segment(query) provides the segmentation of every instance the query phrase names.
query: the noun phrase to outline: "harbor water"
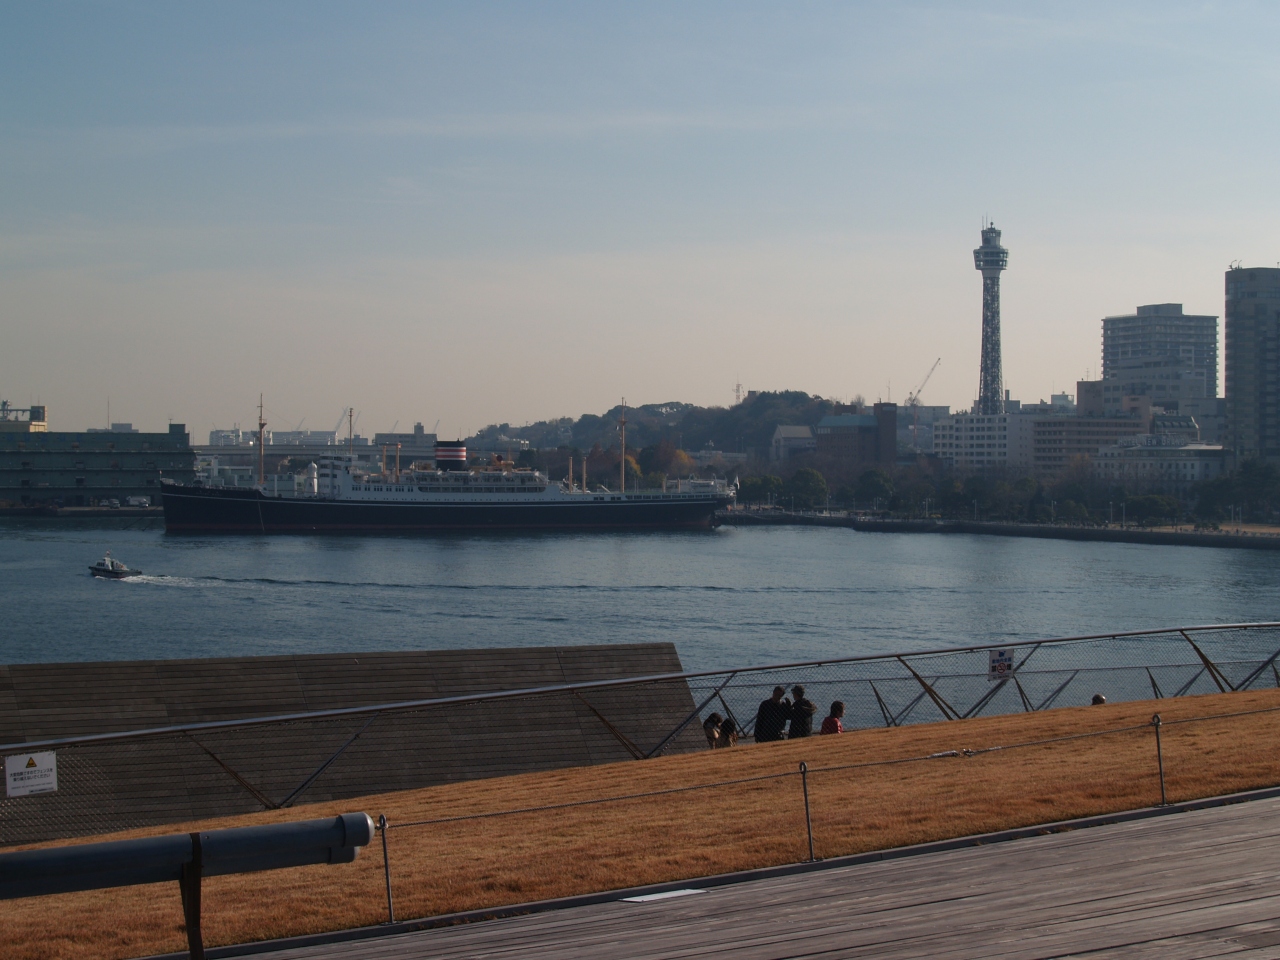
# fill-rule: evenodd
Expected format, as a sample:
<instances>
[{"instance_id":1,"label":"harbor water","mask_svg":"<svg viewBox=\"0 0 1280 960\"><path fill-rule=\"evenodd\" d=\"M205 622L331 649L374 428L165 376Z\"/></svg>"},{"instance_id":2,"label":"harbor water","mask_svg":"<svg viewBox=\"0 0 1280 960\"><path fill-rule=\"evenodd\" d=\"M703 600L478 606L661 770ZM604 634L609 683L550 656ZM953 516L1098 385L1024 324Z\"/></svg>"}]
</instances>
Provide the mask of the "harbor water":
<instances>
[{"instance_id":1,"label":"harbor water","mask_svg":"<svg viewBox=\"0 0 1280 960\"><path fill-rule=\"evenodd\" d=\"M177 536L125 524L11 521L0 524L0 663L114 660L662 641L674 642L687 669L704 669L1181 625L1280 619L1280 552L1006 538L991 536L863 533L845 529L774 527L672 533L484 534L429 537ZM122 581L94 580L87 569L108 550L144 576Z\"/></svg>"}]
</instances>

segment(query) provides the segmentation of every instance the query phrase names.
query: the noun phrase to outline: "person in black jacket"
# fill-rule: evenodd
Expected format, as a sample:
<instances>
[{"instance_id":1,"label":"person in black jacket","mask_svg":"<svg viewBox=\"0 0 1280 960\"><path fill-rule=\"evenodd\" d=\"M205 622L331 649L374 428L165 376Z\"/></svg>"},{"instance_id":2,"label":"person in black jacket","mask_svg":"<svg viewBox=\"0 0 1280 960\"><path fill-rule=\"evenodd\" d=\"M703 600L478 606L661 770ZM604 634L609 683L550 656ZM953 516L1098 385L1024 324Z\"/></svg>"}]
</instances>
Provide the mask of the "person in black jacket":
<instances>
[{"instance_id":1,"label":"person in black jacket","mask_svg":"<svg viewBox=\"0 0 1280 960\"><path fill-rule=\"evenodd\" d=\"M785 688L781 686L774 687L772 696L760 704L755 721L754 738L757 743L782 740L785 738L784 731L791 716L791 702L785 699Z\"/></svg>"},{"instance_id":2,"label":"person in black jacket","mask_svg":"<svg viewBox=\"0 0 1280 960\"><path fill-rule=\"evenodd\" d=\"M791 707L789 739L793 739L811 736L813 719L817 709L816 705L805 698L805 688L797 683L792 689L794 700Z\"/></svg>"}]
</instances>

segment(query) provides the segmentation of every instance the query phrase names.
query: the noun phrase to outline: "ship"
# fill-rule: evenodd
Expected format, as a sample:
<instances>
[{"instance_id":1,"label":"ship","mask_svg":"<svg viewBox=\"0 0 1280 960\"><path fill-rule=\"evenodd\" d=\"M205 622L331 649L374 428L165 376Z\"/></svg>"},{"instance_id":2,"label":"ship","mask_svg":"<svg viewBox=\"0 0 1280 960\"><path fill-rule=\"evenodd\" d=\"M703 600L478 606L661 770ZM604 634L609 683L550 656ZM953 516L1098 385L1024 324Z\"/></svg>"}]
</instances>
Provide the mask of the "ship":
<instances>
[{"instance_id":1,"label":"ship","mask_svg":"<svg viewBox=\"0 0 1280 960\"><path fill-rule=\"evenodd\" d=\"M578 483L571 460L567 479L553 481L541 472L498 460L477 469L469 466L464 442L437 441L435 465L428 469L391 470L384 463L377 473L348 456L335 456L310 465L302 491L284 494L268 493L259 470L259 484L246 489L161 482L160 493L167 532L305 533L310 532L414 532L484 530L634 529L698 528L714 526L717 511L732 504L737 486L722 479L688 479L666 482L661 489L627 490L621 474L618 490L587 486L585 474Z\"/></svg>"}]
</instances>

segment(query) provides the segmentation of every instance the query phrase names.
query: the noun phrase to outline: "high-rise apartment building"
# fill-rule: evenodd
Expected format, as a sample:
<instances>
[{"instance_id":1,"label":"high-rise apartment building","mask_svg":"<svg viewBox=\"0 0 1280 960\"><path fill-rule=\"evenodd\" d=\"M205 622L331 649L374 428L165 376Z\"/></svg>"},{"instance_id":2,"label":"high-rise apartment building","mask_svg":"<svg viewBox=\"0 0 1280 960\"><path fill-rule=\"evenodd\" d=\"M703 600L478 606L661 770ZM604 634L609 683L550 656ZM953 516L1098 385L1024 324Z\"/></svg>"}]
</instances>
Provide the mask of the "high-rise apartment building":
<instances>
[{"instance_id":1,"label":"high-rise apartment building","mask_svg":"<svg viewBox=\"0 0 1280 960\"><path fill-rule=\"evenodd\" d=\"M1225 377L1227 416L1227 449L1237 460L1255 457L1280 462L1280 268L1235 268L1227 270L1225 277Z\"/></svg>"},{"instance_id":2,"label":"high-rise apartment building","mask_svg":"<svg viewBox=\"0 0 1280 960\"><path fill-rule=\"evenodd\" d=\"M1138 306L1134 315L1110 316L1103 319L1102 376L1128 395L1147 395L1154 401L1211 398L1218 396L1218 317L1184 314L1182 304L1166 303Z\"/></svg>"}]
</instances>

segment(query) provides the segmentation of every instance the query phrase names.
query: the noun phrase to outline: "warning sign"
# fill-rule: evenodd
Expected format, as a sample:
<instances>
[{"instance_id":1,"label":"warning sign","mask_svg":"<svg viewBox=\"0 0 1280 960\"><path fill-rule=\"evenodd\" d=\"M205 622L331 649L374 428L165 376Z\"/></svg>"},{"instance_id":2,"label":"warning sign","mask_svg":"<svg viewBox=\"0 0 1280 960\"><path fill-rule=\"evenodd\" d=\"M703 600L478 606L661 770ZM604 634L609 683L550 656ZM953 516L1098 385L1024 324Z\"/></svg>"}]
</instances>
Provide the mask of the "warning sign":
<instances>
[{"instance_id":1,"label":"warning sign","mask_svg":"<svg viewBox=\"0 0 1280 960\"><path fill-rule=\"evenodd\" d=\"M1013 657L1014 651L1010 649L990 649L989 654L989 670L988 677L989 681L1006 680L1013 672Z\"/></svg>"},{"instance_id":2,"label":"warning sign","mask_svg":"<svg viewBox=\"0 0 1280 960\"><path fill-rule=\"evenodd\" d=\"M5 758L6 796L10 798L57 791L57 779L56 753L46 752L14 755Z\"/></svg>"}]
</instances>

